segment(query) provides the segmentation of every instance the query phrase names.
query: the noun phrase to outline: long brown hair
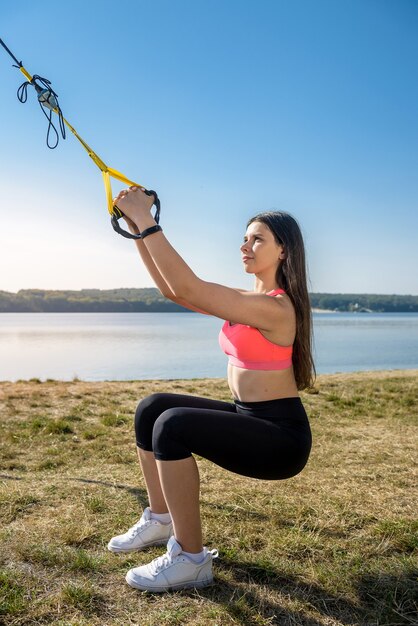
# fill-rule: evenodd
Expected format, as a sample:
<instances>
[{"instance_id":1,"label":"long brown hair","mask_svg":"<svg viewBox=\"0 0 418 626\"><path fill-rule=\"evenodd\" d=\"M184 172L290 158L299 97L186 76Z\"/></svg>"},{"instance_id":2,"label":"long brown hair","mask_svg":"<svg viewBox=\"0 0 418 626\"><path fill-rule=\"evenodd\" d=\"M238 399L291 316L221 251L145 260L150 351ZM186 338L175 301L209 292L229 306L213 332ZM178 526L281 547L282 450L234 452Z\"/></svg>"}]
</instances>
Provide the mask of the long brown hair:
<instances>
[{"instance_id":1,"label":"long brown hair","mask_svg":"<svg viewBox=\"0 0 418 626\"><path fill-rule=\"evenodd\" d=\"M305 252L303 238L298 222L288 213L276 211L269 211L258 214L249 220L247 226L256 221L263 223L271 230L278 244L284 245L285 258L279 266L276 275L276 282L286 293L290 298L294 306L296 315L296 335L293 347L293 364L297 388L301 390L313 386L316 374L312 353L312 338L313 334L311 306L308 293Z\"/></svg>"}]
</instances>

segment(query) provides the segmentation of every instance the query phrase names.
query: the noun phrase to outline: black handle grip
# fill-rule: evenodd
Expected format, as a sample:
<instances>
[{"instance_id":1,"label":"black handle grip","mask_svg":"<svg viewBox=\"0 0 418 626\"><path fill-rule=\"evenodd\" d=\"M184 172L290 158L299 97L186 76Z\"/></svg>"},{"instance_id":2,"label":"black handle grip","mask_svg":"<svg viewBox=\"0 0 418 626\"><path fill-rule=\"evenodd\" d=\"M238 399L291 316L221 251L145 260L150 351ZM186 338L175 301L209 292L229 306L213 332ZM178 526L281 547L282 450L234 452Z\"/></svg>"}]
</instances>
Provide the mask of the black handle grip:
<instances>
[{"instance_id":1,"label":"black handle grip","mask_svg":"<svg viewBox=\"0 0 418 626\"><path fill-rule=\"evenodd\" d=\"M118 222L124 215L120 209L114 204L114 212L111 218L111 223L114 230L119 234L126 238L133 239L141 239L141 234L134 234L122 229ZM156 192L152 190L143 189L144 193L149 196L153 196L154 200L153 204L156 208L156 210L154 218L158 225L159 222L161 205L160 201Z\"/></svg>"}]
</instances>

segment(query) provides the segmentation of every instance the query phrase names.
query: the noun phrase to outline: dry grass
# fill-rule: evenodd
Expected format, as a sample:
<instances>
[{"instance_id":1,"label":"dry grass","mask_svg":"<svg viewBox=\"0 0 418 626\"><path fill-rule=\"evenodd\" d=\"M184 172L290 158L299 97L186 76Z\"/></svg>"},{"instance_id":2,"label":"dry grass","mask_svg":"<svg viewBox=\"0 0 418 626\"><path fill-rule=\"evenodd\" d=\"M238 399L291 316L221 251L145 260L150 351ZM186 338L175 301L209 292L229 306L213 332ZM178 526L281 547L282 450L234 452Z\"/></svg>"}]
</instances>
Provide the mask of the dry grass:
<instances>
[{"instance_id":1,"label":"dry grass","mask_svg":"<svg viewBox=\"0 0 418 626\"><path fill-rule=\"evenodd\" d=\"M314 442L310 463L300 475L287 481L267 482L232 475L200 458L202 514L206 545L219 548L220 557L215 563L216 584L204 590L161 595L136 592L123 582L127 568L146 562L161 553L161 548L123 557L106 551L107 540L135 522L146 503L146 492L136 462L131 418L139 399L154 391L161 390L230 399L224 380L74 383L28 381L0 384L0 416L1 438L0 499L1 525L0 622L6 625L41 624L69 625L172 626L179 624L225 626L268 626L404 625L416 623L417 570L413 560L417 546L415 453L418 385L418 371L319 376L316 389L302 396L311 418Z\"/></svg>"}]
</instances>

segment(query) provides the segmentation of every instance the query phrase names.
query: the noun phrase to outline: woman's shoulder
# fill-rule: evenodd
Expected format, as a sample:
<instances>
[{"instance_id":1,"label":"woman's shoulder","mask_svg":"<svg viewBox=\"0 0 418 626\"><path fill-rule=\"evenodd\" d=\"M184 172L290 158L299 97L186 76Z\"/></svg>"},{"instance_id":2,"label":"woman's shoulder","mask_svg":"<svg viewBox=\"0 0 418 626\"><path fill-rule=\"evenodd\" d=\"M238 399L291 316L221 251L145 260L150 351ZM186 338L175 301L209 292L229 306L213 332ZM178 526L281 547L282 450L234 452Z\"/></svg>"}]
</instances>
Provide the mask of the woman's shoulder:
<instances>
[{"instance_id":1,"label":"woman's shoulder","mask_svg":"<svg viewBox=\"0 0 418 626\"><path fill-rule=\"evenodd\" d=\"M273 299L280 305L280 309L290 323L294 322L295 318L295 308L291 298L289 296L283 289L278 288L271 291L266 294ZM236 288L232 288L237 292L241 294L260 296L259 292L252 290L247 290Z\"/></svg>"},{"instance_id":2,"label":"woman's shoulder","mask_svg":"<svg viewBox=\"0 0 418 626\"><path fill-rule=\"evenodd\" d=\"M289 303L291 308L294 308L291 300L284 290L278 288L264 294L276 299L278 301ZM241 294L258 296L261 294L253 290L246 290L237 288L233 288L233 290Z\"/></svg>"}]
</instances>

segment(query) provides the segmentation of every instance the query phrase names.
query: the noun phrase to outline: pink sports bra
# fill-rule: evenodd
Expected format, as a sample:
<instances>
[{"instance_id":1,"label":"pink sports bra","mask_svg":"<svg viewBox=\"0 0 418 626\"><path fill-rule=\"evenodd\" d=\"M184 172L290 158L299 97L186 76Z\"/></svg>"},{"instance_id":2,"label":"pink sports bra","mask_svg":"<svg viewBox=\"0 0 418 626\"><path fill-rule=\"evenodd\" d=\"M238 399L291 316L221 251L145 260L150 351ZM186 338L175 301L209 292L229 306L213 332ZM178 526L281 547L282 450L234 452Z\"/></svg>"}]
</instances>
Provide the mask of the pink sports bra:
<instances>
[{"instance_id":1,"label":"pink sports bra","mask_svg":"<svg viewBox=\"0 0 418 626\"><path fill-rule=\"evenodd\" d=\"M237 367L252 370L280 370L289 368L292 364L292 356L293 346L282 346L274 343L265 338L257 328L238 323L232 324L226 320L219 334L219 343L222 350L229 358L229 363ZM275 289L265 295L274 296L280 293L286 293L281 289Z\"/></svg>"}]
</instances>

